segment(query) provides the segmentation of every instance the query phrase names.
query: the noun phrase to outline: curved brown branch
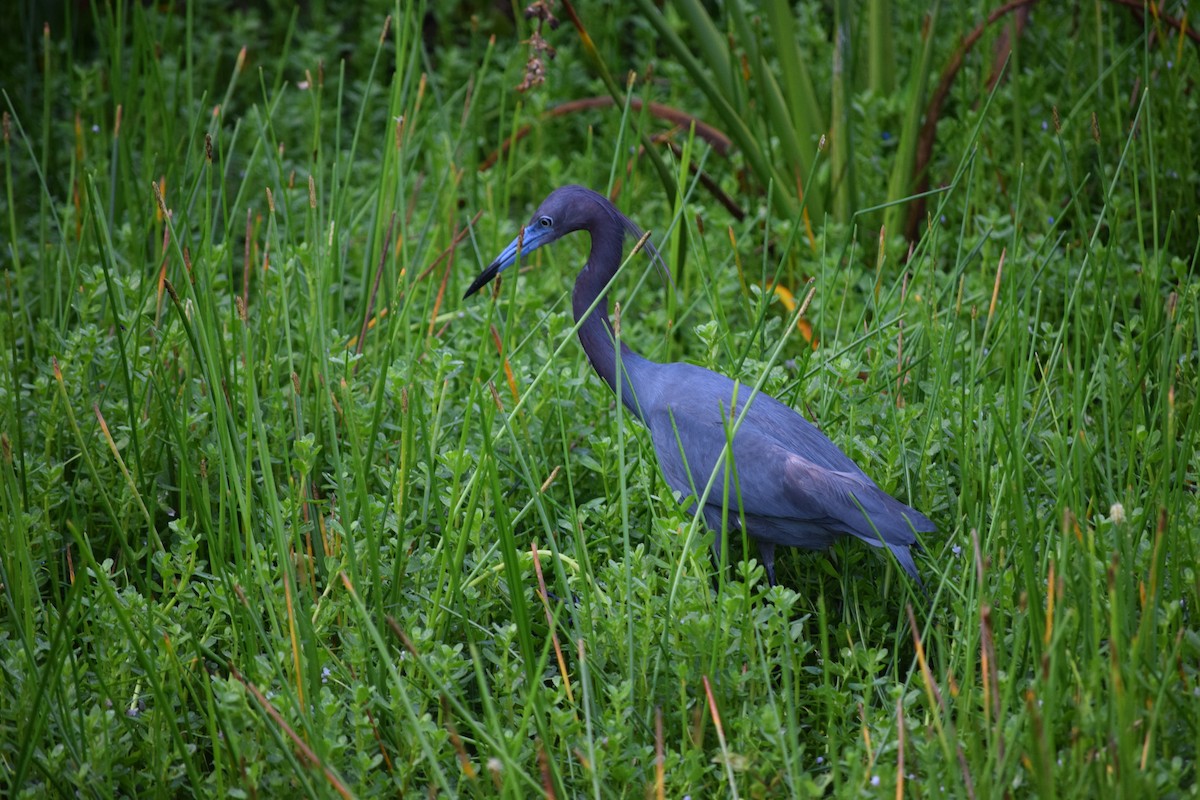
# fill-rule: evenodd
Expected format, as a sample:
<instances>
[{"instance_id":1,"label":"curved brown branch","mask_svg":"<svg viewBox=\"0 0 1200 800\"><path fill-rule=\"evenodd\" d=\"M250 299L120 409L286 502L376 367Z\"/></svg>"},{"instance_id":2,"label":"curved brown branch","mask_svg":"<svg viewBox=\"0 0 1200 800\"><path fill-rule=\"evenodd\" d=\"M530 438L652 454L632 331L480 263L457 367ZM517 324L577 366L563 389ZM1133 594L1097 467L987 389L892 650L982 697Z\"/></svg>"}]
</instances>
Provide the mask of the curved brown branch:
<instances>
[{"instance_id":1,"label":"curved brown branch","mask_svg":"<svg viewBox=\"0 0 1200 800\"><path fill-rule=\"evenodd\" d=\"M1177 19L1159 10L1153 11L1149 8L1149 4L1144 0L1108 0L1114 4L1124 6L1136 11L1152 13L1156 19L1181 32L1195 43L1200 45L1200 30L1185 25L1186 20Z\"/></svg>"},{"instance_id":2,"label":"curved brown branch","mask_svg":"<svg viewBox=\"0 0 1200 800\"><path fill-rule=\"evenodd\" d=\"M913 174L921 177L913 194L922 195L929 190L928 166L932 156L933 145L941 110L966 57L989 27L1008 14L1018 9L1035 4L1039 0L1012 0L996 9L963 39L942 72L938 85L931 97L925 116L925 120L918 138L916 157ZM912 242L916 237L921 220L925 215L926 201L922 198L912 203L906 227L906 238Z\"/></svg>"},{"instance_id":3,"label":"curved brown branch","mask_svg":"<svg viewBox=\"0 0 1200 800\"><path fill-rule=\"evenodd\" d=\"M1039 0L1012 0L989 13L986 20L982 22L964 38L943 71L939 83L930 100L918 141L914 172L920 179L913 194L921 195L929 190L928 167L931 157L941 110L967 55L989 27L1010 13L1034 5ZM1146 0L1108 0L1112 3L1141 13L1152 12L1156 19L1186 36L1195 43L1200 44L1200 31L1186 25L1186 21L1174 18L1160 10L1151 11ZM912 202L906 226L906 239L914 241L926 212L926 200L922 198ZM989 80L989 90L994 83Z\"/></svg>"},{"instance_id":4,"label":"curved brown branch","mask_svg":"<svg viewBox=\"0 0 1200 800\"><path fill-rule=\"evenodd\" d=\"M651 115L685 129L695 124L696 134L711 146L719 155L726 156L732 146L729 137L718 129L681 110L652 101L647 107ZM614 106L612 97L598 96L563 103L547 111L542 119L547 119L571 114L583 111ZM514 144L527 136L533 129L533 125L526 125L501 145L500 149L489 155L480 165L479 171L484 172L490 169ZM637 98L630 98L630 107L636 111L641 111L645 102Z\"/></svg>"}]
</instances>

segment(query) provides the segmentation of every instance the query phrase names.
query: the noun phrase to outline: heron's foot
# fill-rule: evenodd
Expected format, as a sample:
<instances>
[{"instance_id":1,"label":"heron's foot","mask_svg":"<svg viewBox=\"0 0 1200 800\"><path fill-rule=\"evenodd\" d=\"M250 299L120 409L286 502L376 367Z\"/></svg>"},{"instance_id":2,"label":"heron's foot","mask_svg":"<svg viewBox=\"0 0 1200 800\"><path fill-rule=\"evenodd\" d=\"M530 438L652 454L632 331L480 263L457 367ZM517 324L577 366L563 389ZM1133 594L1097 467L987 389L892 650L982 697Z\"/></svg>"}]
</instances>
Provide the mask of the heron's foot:
<instances>
[{"instance_id":1,"label":"heron's foot","mask_svg":"<svg viewBox=\"0 0 1200 800\"><path fill-rule=\"evenodd\" d=\"M572 593L571 597L569 602L565 600L550 590L546 590L546 596L548 600L555 602L560 602L577 607L579 606L580 602L578 595Z\"/></svg>"}]
</instances>

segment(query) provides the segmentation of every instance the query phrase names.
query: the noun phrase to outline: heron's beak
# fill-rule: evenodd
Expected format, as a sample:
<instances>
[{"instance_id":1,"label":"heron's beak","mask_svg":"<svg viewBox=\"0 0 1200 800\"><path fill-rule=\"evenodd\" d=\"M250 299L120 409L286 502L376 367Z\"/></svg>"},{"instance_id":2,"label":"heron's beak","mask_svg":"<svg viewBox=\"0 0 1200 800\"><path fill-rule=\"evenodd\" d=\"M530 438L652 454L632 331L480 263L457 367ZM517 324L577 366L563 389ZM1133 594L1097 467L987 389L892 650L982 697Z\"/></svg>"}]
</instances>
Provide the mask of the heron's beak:
<instances>
[{"instance_id":1,"label":"heron's beak","mask_svg":"<svg viewBox=\"0 0 1200 800\"><path fill-rule=\"evenodd\" d=\"M506 269L516 263L519 257L529 253L552 240L546 233L546 229L536 225L530 225L523 229L520 233L472 283L463 296L464 300L489 283L498 275Z\"/></svg>"},{"instance_id":2,"label":"heron's beak","mask_svg":"<svg viewBox=\"0 0 1200 800\"><path fill-rule=\"evenodd\" d=\"M500 272L503 268L498 261L494 261L473 281L463 296L463 299L468 298L484 286L491 282Z\"/></svg>"}]
</instances>

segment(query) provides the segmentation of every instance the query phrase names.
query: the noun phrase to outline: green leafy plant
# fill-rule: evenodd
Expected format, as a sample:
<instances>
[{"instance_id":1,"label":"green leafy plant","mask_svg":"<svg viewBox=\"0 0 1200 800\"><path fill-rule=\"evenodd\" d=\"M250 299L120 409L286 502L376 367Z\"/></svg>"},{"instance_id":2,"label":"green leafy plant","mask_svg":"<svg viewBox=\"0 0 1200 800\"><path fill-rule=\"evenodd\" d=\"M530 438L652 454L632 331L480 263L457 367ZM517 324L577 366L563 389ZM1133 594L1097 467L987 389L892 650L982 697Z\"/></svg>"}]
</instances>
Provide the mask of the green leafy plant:
<instances>
[{"instance_id":1,"label":"green leafy plant","mask_svg":"<svg viewBox=\"0 0 1200 800\"><path fill-rule=\"evenodd\" d=\"M1084 25L1050 14L1017 37L1005 82L990 84L994 62L965 59L941 114L929 170L940 177L903 264L858 225L805 226L797 211L765 204L740 219L707 198L702 178L735 197L738 177L713 168L705 139L686 128L667 151L651 102L715 120L650 18L618 12L581 18L606 64L626 57L662 96L588 106L609 88L574 64L588 55L570 28L555 35L547 83L521 95L529 23L457 4L433 23L418 9L393 5L337 17L318 5L294 10L119 4L55 9L48 29L23 5L0 81L3 122L0 385L0 795L533 796L1186 795L1196 787L1198 646L1196 365L1200 333L1194 136L1197 60L1176 7L1140 23L1126 10L1099 3ZM577 345L567 295L583 242L540 253L488 296L459 304L462 291L550 188L570 180L605 190L669 252L687 252L689 268L667 289L645 258L631 258L614 288L624 338L650 358L698 362L762 387L811 418L882 484L938 521L919 561L931 595L904 593L887 563L862 547L780 556L780 587L767 590L752 550L730 541L728 570L717 575L707 533L666 489L645 436L592 373ZM804 341L764 283L799 259L813 280L807 313L820 342ZM911 87L928 40L882 43L864 81ZM856 188L859 216L887 203L891 163ZM850 113L896 120L893 110L846 84ZM764 64L779 58L766 25L743 13ZM890 13L915 32L925 12L894 1ZM673 5L661 17L682 41L693 23ZM832 190L832 157L819 159L815 185ZM728 75L735 93L761 89L738 68ZM747 125L779 163L762 119ZM670 180L643 161L653 149Z\"/></svg>"}]
</instances>

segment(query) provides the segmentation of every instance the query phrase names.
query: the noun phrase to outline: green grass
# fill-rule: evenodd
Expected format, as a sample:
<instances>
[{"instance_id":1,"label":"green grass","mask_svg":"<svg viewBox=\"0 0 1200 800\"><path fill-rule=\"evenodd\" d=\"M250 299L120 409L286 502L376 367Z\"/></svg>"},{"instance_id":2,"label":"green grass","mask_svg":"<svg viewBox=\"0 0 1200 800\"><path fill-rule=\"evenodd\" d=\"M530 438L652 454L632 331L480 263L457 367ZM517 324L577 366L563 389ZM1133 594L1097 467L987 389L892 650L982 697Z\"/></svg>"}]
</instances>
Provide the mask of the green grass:
<instances>
[{"instance_id":1,"label":"green grass","mask_svg":"<svg viewBox=\"0 0 1200 800\"><path fill-rule=\"evenodd\" d=\"M804 217L746 182L746 152L721 157L681 129L656 170L636 147L666 128L651 113L620 106L546 119L542 112L565 100L606 94L572 25L543 33L559 51L544 86L520 95L530 25L466 3L427 19L401 6L344 17L317 4L300 12L64 4L44 34L35 3L19 8L0 85L6 119L0 215L5 306L0 322L0 794L311 796L1186 796L1198 793L1200 656L1197 501L1200 187L1195 139L1197 52L1162 15L1143 24L1121 6L1095 2L1075 16L1040 4L993 92L989 86L997 25L966 59L938 123L925 221L913 242L877 225L901 193L886 131L912 133L917 121L902 102L871 90L881 78L923 94L907 65L938 65L991 8L940 9L935 40L920 37L918 10L896 0L848 27L857 45L841 93L857 207L846 218ZM673 255L671 288L641 255L629 260L616 289L623 338L648 358L697 362L763 388L813 419L878 482L938 523L919 560L928 597L875 551L850 542L823 553L782 552L776 589L738 540L722 573L709 560L711 535L683 512L659 475L650 442L585 362L566 301L587 241L566 240L479 297L459 297L552 187L570 181L618 191L618 204ZM597 58L641 97L720 120L649 21L580 9ZM777 280L803 299L816 348L766 283ZM735 44L771 31L746 13L713 29ZM732 217L695 178L696 168L736 199L746 218ZM487 170L478 167L523 125L535 127ZM832 26L833 10L803 2L797 16ZM780 145L759 125L745 132L762 154ZM802 68L825 87L832 63L815 59ZM688 23L670 6L661 19L687 41ZM829 170L827 156L812 151L804 169Z\"/></svg>"}]
</instances>

